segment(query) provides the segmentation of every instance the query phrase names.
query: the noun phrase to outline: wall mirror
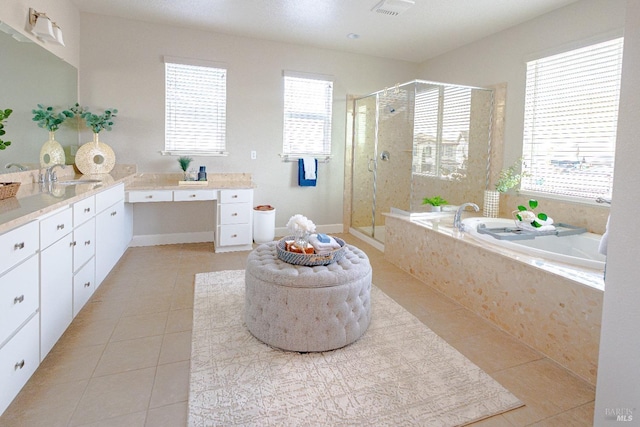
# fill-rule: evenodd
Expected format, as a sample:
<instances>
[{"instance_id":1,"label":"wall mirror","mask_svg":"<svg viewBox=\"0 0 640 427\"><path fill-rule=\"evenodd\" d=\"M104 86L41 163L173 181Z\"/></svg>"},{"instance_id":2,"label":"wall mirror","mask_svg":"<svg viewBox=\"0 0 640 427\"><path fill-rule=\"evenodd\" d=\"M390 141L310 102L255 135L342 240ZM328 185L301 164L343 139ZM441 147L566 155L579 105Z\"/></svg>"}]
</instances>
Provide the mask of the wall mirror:
<instances>
[{"instance_id":1,"label":"wall mirror","mask_svg":"<svg viewBox=\"0 0 640 427\"><path fill-rule=\"evenodd\" d=\"M78 98L78 72L76 68L32 41L25 38L4 23L0 23L0 109L10 108L14 111L5 122L5 134L3 139L11 141L11 146L0 152L0 173L15 172L16 168L7 169L6 165L12 163L22 164L31 169L38 168L40 149L48 137L47 129L39 128L33 120L32 110L39 104L61 108L67 108L75 104ZM66 122L56 133L56 140L64 147L68 163L72 163L70 159L70 147L78 145L78 134L75 120Z\"/></svg>"}]
</instances>

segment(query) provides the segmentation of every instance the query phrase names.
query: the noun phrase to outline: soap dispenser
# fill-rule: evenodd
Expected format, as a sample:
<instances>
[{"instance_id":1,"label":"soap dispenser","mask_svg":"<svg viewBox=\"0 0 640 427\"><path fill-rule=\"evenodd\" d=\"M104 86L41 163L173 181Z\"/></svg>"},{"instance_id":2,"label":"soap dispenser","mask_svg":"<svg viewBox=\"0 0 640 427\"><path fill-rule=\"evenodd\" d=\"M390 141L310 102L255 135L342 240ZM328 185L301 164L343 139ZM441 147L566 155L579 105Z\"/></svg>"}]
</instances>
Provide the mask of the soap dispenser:
<instances>
[{"instance_id":1,"label":"soap dispenser","mask_svg":"<svg viewBox=\"0 0 640 427\"><path fill-rule=\"evenodd\" d=\"M198 181L206 181L207 179L206 166L200 166L199 172L198 175Z\"/></svg>"}]
</instances>

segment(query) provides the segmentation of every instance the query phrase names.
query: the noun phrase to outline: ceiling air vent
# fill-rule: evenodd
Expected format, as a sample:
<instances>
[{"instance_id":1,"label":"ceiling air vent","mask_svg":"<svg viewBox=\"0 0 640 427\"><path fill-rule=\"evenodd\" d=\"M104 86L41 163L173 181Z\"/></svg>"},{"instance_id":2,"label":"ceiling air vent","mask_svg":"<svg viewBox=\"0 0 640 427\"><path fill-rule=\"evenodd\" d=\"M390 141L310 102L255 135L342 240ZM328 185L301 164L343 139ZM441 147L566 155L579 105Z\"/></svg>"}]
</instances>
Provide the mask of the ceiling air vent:
<instances>
[{"instance_id":1,"label":"ceiling air vent","mask_svg":"<svg viewBox=\"0 0 640 427\"><path fill-rule=\"evenodd\" d=\"M383 0L377 4L371 11L390 16L396 16L404 12L408 9L415 4L415 0Z\"/></svg>"}]
</instances>

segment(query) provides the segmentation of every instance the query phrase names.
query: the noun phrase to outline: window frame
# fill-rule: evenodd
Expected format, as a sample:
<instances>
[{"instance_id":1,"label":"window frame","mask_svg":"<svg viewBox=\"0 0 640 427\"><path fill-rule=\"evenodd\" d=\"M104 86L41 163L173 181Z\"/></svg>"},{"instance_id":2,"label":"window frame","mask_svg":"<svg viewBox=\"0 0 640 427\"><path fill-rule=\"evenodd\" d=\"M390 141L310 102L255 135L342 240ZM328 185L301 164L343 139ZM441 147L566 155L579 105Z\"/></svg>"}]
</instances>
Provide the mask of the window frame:
<instances>
[{"instance_id":1,"label":"window frame","mask_svg":"<svg viewBox=\"0 0 640 427\"><path fill-rule=\"evenodd\" d=\"M332 76L320 74L283 70L282 76L283 109L283 118L282 157L289 158L308 156L327 158L331 158L332 154L333 111L334 93L334 79ZM288 110L287 79L316 81L327 85L322 101L324 108L324 112L311 112L300 109L296 110ZM322 127L323 137L320 150L317 141L314 146L315 150L304 150L303 144L292 144L287 142L290 134L287 125L287 120L293 116L294 119L301 120L309 119L324 123Z\"/></svg>"},{"instance_id":2,"label":"window frame","mask_svg":"<svg viewBox=\"0 0 640 427\"><path fill-rule=\"evenodd\" d=\"M219 62L169 56L163 56L164 67L165 99L165 133L164 148L161 152L162 155L168 155L181 156L185 155L206 156L227 156L227 134L226 130L227 126L228 80L228 68L226 64ZM216 109L216 114L213 118L219 123L214 131L210 132L215 144L211 147L199 147L197 143L192 147L179 148L174 145L168 144L168 140L171 136L170 125L170 120L171 111L170 102L178 102L178 100L169 100L169 86L171 83L169 80L168 69L171 65L197 67L207 68L212 70L213 75L208 77L214 78L216 73L223 74L224 80L223 86L220 93L216 93L217 96L223 95L225 99L219 100L214 100L208 104L208 108ZM220 90L219 85L216 85L216 89ZM192 86L189 90L196 90ZM173 132L178 133L174 129Z\"/></svg>"},{"instance_id":3,"label":"window frame","mask_svg":"<svg viewBox=\"0 0 640 427\"><path fill-rule=\"evenodd\" d=\"M519 193L529 196L583 203L595 203L595 198L603 196L610 197L613 184L613 173L615 162L615 153L622 61L624 38L620 32L614 32L600 37L587 40L526 59L525 89L523 110L523 131L521 144L524 176L519 186ZM542 147L541 138L535 134L551 134L552 126L543 127L535 124L535 113L531 111L536 102L541 102L539 98L533 100L529 98L534 82L529 77L538 61L552 61L582 54L574 63L594 57L593 48L607 43L611 44L611 50L617 59L612 72L617 68L617 77L610 82L617 80L617 93L608 92L610 97L615 99L608 104L615 107L615 120L610 119L604 122L609 132L603 139L607 139L607 143L601 143L606 149L596 149L590 156L593 160L582 166L569 179L555 178L568 184L563 188L553 181L543 190L544 184L540 184L540 179L551 179L561 173L538 175L532 174L532 158L536 157L541 162L541 151L534 153L536 147ZM597 144L591 139L584 137L578 138L579 131L562 135L560 155L567 155L570 151L565 147L573 141L578 154L586 152ZM589 115L604 114L602 108L589 114L588 108L573 107L568 113L576 113L580 119L576 128L584 131L589 123ZM598 184L601 192L589 191L586 187L570 189L571 181L576 185L590 179ZM597 167L608 158L613 158L609 162L608 170L603 173L597 174ZM559 165L560 156L557 155L549 159L550 164ZM591 96L585 104L591 106L595 97ZM592 47L592 53L578 52ZM543 165L539 169L554 169L549 165ZM553 107L559 109L560 102L556 101ZM589 176L589 167L593 167L592 176ZM566 125L560 129L566 130L572 128ZM547 145L553 145L549 135ZM582 81L574 76L569 76L576 81ZM608 180L608 189L603 183ZM563 117L557 113L554 117ZM588 71L585 66L581 71ZM559 78L554 76L556 83ZM585 174L581 178L580 173Z\"/></svg>"}]
</instances>

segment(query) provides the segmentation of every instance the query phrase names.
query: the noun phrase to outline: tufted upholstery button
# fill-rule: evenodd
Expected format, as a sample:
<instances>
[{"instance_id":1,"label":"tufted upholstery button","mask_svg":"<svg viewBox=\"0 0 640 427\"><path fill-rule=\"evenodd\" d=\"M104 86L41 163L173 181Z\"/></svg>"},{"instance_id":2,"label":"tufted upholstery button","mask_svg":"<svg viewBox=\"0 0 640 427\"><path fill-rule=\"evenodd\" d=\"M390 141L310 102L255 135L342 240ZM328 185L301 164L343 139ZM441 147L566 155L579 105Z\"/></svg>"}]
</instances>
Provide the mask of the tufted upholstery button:
<instances>
[{"instance_id":1,"label":"tufted upholstery button","mask_svg":"<svg viewBox=\"0 0 640 427\"><path fill-rule=\"evenodd\" d=\"M339 261L328 265L311 267L288 264L277 258L276 241L259 246L249 254L245 278L246 293L245 302L245 321L249 330L255 337L268 344L282 349L300 352L325 351L345 346L358 339L367 329L371 320L370 295L372 271L366 253L355 247L347 244L345 257Z\"/></svg>"}]
</instances>

